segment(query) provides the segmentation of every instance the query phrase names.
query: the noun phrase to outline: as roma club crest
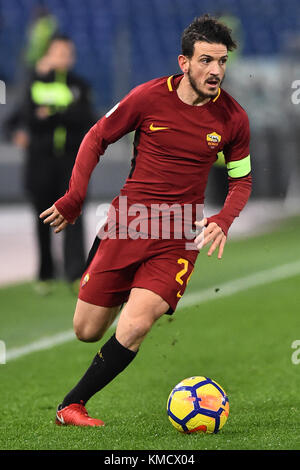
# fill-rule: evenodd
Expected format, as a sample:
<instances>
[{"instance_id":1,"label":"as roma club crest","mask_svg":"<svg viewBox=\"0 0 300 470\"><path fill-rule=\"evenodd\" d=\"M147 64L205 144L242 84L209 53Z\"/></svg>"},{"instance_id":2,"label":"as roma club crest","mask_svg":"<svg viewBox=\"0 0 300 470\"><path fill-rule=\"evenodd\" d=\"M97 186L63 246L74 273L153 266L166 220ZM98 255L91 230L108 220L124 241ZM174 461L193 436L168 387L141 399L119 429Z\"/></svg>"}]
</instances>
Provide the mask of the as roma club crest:
<instances>
[{"instance_id":1,"label":"as roma club crest","mask_svg":"<svg viewBox=\"0 0 300 470\"><path fill-rule=\"evenodd\" d=\"M206 137L207 144L209 148L214 149L218 146L221 141L221 135L215 132L214 132L207 134Z\"/></svg>"}]
</instances>

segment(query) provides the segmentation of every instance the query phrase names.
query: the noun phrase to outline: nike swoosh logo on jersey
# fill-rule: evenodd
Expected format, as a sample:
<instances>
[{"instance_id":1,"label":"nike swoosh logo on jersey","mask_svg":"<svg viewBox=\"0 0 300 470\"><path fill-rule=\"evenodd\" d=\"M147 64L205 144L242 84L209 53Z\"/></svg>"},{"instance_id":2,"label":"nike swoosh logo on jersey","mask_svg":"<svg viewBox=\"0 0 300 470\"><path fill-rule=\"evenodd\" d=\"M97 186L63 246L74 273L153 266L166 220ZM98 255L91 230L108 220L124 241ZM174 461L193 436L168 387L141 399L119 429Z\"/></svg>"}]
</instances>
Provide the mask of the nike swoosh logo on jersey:
<instances>
[{"instance_id":1,"label":"nike swoosh logo on jersey","mask_svg":"<svg viewBox=\"0 0 300 470\"><path fill-rule=\"evenodd\" d=\"M151 126L150 124L149 129L152 131L156 131L170 129L167 127L155 127L153 123L151 123Z\"/></svg>"}]
</instances>

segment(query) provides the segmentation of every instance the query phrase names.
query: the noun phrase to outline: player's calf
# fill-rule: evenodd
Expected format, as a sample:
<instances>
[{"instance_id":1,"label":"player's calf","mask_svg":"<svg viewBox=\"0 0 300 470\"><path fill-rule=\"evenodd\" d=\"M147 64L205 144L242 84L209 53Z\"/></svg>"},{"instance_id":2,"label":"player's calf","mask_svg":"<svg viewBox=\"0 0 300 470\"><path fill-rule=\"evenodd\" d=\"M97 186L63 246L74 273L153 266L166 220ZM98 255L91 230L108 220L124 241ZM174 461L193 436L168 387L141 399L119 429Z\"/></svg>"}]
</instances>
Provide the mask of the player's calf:
<instances>
[{"instance_id":1,"label":"player's calf","mask_svg":"<svg viewBox=\"0 0 300 470\"><path fill-rule=\"evenodd\" d=\"M84 406L88 400L110 382L131 363L137 353L139 346L155 321L168 310L169 306L161 297L154 293L145 289L133 289L128 302L121 313L117 328L117 332L122 339L118 338L115 334L103 345L94 358L90 366L84 375L77 384L65 397L59 408L63 419L68 409L68 419L72 425L73 418L69 420L69 405L76 404ZM102 307L88 309L87 304L83 303L79 315L77 315L76 320L81 319L82 312L85 311L89 314L90 325L98 324L98 333L102 327L104 329L116 314L116 309L108 315L108 311L102 310L98 310ZM88 334L86 329L85 333L81 332L85 338L92 338ZM71 409L73 417L73 406ZM86 413L85 409L82 414Z\"/></svg>"},{"instance_id":2,"label":"player's calf","mask_svg":"<svg viewBox=\"0 0 300 470\"><path fill-rule=\"evenodd\" d=\"M162 316L169 309L169 305L157 294L147 289L139 288L134 288L131 292L129 299L122 311L119 319L116 331L116 337L121 344L132 351L137 351L140 345L152 327L156 320Z\"/></svg>"}]
</instances>

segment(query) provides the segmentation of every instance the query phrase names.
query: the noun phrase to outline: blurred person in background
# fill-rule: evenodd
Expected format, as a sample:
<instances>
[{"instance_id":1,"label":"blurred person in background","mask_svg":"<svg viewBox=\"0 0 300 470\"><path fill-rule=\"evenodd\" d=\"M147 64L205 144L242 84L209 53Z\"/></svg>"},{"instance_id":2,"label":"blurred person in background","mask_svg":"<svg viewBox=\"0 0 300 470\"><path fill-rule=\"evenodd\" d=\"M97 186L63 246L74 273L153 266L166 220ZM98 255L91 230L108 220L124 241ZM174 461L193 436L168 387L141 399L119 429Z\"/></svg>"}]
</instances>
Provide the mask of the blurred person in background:
<instances>
[{"instance_id":1,"label":"blurred person in background","mask_svg":"<svg viewBox=\"0 0 300 470\"><path fill-rule=\"evenodd\" d=\"M45 294L51 291L51 282L56 276L51 245L50 227L40 222L38 214L57 197L66 191L78 148L85 133L95 121L94 114L90 99L90 90L86 82L71 71L75 62L75 45L66 35L56 35L51 40L45 55L37 62L19 112L16 125L13 119L8 121L7 126L13 129L11 133L13 142L26 151L25 176L25 187L36 214L37 234L39 253L39 268L36 289L40 294ZM83 271L85 260L83 228L80 217L77 224L69 226L65 234L63 246L64 266L64 273L66 280L75 286Z\"/></svg>"},{"instance_id":2,"label":"blurred person in background","mask_svg":"<svg viewBox=\"0 0 300 470\"><path fill-rule=\"evenodd\" d=\"M13 107L13 111L9 113L9 117L4 121L4 135L9 136L14 129L13 140L16 145L22 148L27 145L27 136L23 128L20 109L23 105L23 99L24 95L30 86L31 80L37 64L40 59L45 55L53 36L58 33L58 22L56 18L40 0L40 3L33 8L32 13L32 18L27 29L25 37L25 43L18 65L17 63L16 72L14 80L16 85L11 98L14 103Z\"/></svg>"}]
</instances>

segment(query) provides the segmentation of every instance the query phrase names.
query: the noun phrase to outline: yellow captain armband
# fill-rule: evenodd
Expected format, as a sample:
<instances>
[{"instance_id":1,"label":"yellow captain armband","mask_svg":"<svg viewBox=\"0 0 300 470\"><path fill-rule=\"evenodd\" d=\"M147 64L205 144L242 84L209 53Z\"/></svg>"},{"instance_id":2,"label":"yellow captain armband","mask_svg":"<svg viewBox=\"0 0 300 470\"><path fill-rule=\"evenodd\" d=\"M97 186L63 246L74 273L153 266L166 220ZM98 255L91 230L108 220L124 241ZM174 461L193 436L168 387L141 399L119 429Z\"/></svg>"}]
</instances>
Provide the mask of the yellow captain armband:
<instances>
[{"instance_id":1,"label":"yellow captain armband","mask_svg":"<svg viewBox=\"0 0 300 470\"><path fill-rule=\"evenodd\" d=\"M251 170L251 166L250 155L248 155L248 156L240 160L228 162L227 165L228 175L232 178L239 178L245 176L249 174Z\"/></svg>"}]
</instances>

